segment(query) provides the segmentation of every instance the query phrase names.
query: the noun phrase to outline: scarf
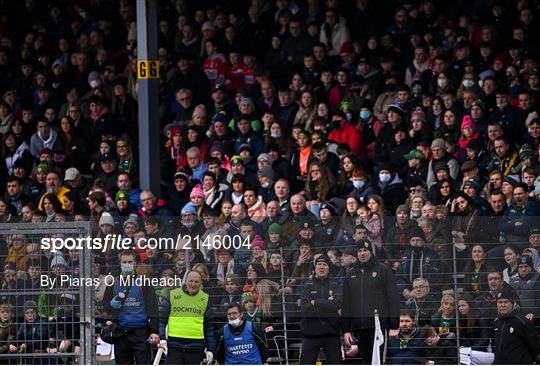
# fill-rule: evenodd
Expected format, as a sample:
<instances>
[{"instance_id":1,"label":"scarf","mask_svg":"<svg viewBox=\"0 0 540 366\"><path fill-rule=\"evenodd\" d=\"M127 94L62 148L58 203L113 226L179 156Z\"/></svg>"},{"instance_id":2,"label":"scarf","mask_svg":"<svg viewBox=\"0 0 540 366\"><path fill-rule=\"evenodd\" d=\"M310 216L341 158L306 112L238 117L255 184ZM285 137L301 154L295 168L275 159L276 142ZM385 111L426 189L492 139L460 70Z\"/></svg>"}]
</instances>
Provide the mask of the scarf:
<instances>
[{"instance_id":1,"label":"scarf","mask_svg":"<svg viewBox=\"0 0 540 366\"><path fill-rule=\"evenodd\" d=\"M226 283L225 282L225 278L232 274L234 274L234 258L227 263L227 267L225 270L225 265L221 263L218 264L217 273L216 277L217 277L218 282Z\"/></svg>"},{"instance_id":2,"label":"scarf","mask_svg":"<svg viewBox=\"0 0 540 366\"><path fill-rule=\"evenodd\" d=\"M6 156L5 160L9 175L13 175L13 166L16 161L20 158L22 158L24 151L29 149L28 145L24 142L19 145L14 154L10 156Z\"/></svg>"},{"instance_id":3,"label":"scarf","mask_svg":"<svg viewBox=\"0 0 540 366\"><path fill-rule=\"evenodd\" d=\"M43 148L51 149L52 151L54 143L56 140L56 133L55 131L51 129L50 132L49 137L46 139L45 140L39 131L38 132L37 134L43 144Z\"/></svg>"}]
</instances>

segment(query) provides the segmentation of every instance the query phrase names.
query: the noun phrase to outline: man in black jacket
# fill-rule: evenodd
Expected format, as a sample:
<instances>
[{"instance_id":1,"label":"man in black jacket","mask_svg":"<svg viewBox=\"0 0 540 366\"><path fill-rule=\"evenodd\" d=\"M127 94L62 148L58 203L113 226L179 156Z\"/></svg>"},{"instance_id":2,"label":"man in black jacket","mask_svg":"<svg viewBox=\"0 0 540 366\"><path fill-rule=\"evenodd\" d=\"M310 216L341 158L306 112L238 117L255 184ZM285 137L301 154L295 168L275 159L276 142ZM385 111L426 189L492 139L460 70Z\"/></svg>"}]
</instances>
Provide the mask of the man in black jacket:
<instances>
[{"instance_id":1,"label":"man in black jacket","mask_svg":"<svg viewBox=\"0 0 540 366\"><path fill-rule=\"evenodd\" d=\"M312 280L305 282L302 287L300 296L302 316L302 328L303 332L300 364L315 364L321 346L326 354L326 364L341 364L340 323L338 319L338 310L340 309L342 301L342 289L336 282L332 281L328 278L330 271L331 262L329 258L325 256L319 256L315 261L315 274Z\"/></svg>"},{"instance_id":2,"label":"man in black jacket","mask_svg":"<svg viewBox=\"0 0 540 366\"><path fill-rule=\"evenodd\" d=\"M374 334L375 334L374 311L377 310L380 318L382 331L389 330L389 337L397 337L399 325L399 300L393 271L386 265L376 261L372 251L372 244L367 240L359 243L357 254L358 262L356 268L347 274L343 287L343 305L342 310L343 322L342 327L344 343L349 346L352 342L353 333L358 342L359 354L364 365L371 362Z\"/></svg>"},{"instance_id":3,"label":"man in black jacket","mask_svg":"<svg viewBox=\"0 0 540 366\"><path fill-rule=\"evenodd\" d=\"M494 334L491 343L495 357L494 364L532 364L538 353L538 335L533 323L529 320L522 316L516 308L515 298L510 291L504 289L497 294L497 308L499 316L495 321L493 326Z\"/></svg>"}]
</instances>

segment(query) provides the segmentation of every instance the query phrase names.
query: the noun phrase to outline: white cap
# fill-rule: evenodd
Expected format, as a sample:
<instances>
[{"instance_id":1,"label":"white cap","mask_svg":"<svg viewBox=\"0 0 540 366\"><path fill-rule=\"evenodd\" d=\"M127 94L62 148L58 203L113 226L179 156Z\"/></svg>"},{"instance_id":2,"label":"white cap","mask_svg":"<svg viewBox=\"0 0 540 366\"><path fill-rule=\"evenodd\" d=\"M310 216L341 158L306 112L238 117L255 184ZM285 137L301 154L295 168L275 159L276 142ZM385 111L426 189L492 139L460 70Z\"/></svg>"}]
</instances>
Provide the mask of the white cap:
<instances>
[{"instance_id":1,"label":"white cap","mask_svg":"<svg viewBox=\"0 0 540 366\"><path fill-rule=\"evenodd\" d=\"M70 167L72 168L68 168L65 173L64 181L70 181L76 179L77 177L80 173L78 169L74 167Z\"/></svg>"}]
</instances>

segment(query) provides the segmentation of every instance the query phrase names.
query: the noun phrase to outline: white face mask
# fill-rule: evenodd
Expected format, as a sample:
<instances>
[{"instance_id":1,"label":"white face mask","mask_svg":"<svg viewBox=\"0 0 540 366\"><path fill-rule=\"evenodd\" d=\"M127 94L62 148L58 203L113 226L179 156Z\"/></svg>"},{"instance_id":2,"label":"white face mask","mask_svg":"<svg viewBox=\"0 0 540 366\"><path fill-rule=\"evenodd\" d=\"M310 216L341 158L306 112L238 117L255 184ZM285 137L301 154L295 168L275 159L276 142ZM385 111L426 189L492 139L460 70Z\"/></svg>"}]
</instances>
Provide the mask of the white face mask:
<instances>
[{"instance_id":1,"label":"white face mask","mask_svg":"<svg viewBox=\"0 0 540 366\"><path fill-rule=\"evenodd\" d=\"M470 88L474 85L474 81L467 79L466 79L462 81L462 85L466 88Z\"/></svg>"},{"instance_id":2,"label":"white face mask","mask_svg":"<svg viewBox=\"0 0 540 366\"><path fill-rule=\"evenodd\" d=\"M269 182L265 182L261 184L261 187L263 188L267 188L271 185L270 184Z\"/></svg>"},{"instance_id":3,"label":"white face mask","mask_svg":"<svg viewBox=\"0 0 540 366\"><path fill-rule=\"evenodd\" d=\"M271 137L275 139L277 139L281 137L281 133L279 132L274 132L276 133L271 133Z\"/></svg>"},{"instance_id":4,"label":"white face mask","mask_svg":"<svg viewBox=\"0 0 540 366\"><path fill-rule=\"evenodd\" d=\"M232 320L228 320L230 321L228 322L230 326L235 327L236 327L240 326L241 322L241 319L236 319Z\"/></svg>"},{"instance_id":5,"label":"white face mask","mask_svg":"<svg viewBox=\"0 0 540 366\"><path fill-rule=\"evenodd\" d=\"M94 89L99 87L101 84L102 83L98 80L91 80L89 83L90 87Z\"/></svg>"},{"instance_id":6,"label":"white face mask","mask_svg":"<svg viewBox=\"0 0 540 366\"><path fill-rule=\"evenodd\" d=\"M441 88L445 88L448 84L448 80L444 79L438 79L437 81L437 85Z\"/></svg>"}]
</instances>

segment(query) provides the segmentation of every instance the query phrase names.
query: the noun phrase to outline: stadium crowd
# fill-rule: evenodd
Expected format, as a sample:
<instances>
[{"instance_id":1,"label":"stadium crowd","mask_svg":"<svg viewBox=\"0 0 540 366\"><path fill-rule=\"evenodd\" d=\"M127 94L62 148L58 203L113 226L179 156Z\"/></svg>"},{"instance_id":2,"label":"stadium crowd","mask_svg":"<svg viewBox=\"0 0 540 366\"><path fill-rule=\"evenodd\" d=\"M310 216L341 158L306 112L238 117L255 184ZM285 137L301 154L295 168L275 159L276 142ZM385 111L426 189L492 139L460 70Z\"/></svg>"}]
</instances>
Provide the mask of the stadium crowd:
<instances>
[{"instance_id":1,"label":"stadium crowd","mask_svg":"<svg viewBox=\"0 0 540 366\"><path fill-rule=\"evenodd\" d=\"M139 185L136 2L125 0L0 1L0 192L1 224L90 221L95 238L115 234L137 243L130 251L95 251L93 275L96 280L96 320L98 331L117 325L123 336L115 342L117 363L151 363L151 346L168 336L168 363L218 362L261 364L267 357L309 364L322 357L329 363L371 363L375 330L374 311L378 312L385 341L384 361L391 364L458 364L458 345L494 354L494 363L533 363L538 355L540 316L540 17L538 1L316 0L158 1L159 113L150 122L160 133L161 192L153 192ZM50 294L40 283L40 276L80 276L81 252L74 250L55 253L41 249L39 238L20 234L3 237L0 246L0 363L68 364L79 362L71 352L80 352L78 296L69 285L57 285ZM145 248L139 244L151 238L180 236L183 245L167 249ZM122 285L120 279L137 275L162 279L166 286ZM115 277L114 286L107 286L107 274Z\"/></svg>"}]
</instances>

